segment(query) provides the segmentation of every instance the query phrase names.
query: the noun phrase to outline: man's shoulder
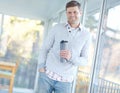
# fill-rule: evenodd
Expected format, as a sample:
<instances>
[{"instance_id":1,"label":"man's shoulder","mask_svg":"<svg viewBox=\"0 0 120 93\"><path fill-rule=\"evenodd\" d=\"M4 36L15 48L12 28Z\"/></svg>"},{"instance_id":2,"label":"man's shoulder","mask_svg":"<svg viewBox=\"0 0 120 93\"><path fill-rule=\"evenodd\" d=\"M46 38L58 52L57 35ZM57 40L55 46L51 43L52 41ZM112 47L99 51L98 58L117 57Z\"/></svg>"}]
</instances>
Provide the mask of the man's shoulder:
<instances>
[{"instance_id":1,"label":"man's shoulder","mask_svg":"<svg viewBox=\"0 0 120 93\"><path fill-rule=\"evenodd\" d=\"M89 30L90 29L85 28L87 27L82 26L82 30L85 35L90 36L91 36L91 34Z\"/></svg>"}]
</instances>

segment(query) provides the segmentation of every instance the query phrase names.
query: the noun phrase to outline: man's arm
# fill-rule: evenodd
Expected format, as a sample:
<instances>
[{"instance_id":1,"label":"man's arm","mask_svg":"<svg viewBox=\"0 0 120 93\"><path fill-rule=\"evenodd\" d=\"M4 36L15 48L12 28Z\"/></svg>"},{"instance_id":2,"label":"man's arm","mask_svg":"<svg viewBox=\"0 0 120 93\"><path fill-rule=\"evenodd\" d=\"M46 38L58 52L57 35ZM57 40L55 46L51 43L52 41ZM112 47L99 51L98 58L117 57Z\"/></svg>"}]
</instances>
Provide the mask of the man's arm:
<instances>
[{"instance_id":1,"label":"man's arm","mask_svg":"<svg viewBox=\"0 0 120 93\"><path fill-rule=\"evenodd\" d=\"M45 66L47 55L52 46L53 46L55 36L54 38L55 31L54 33L54 27L53 29L49 31L47 36L42 45L40 49L40 53L38 59L39 70L42 72L44 72L44 69L42 69L46 67Z\"/></svg>"},{"instance_id":2,"label":"man's arm","mask_svg":"<svg viewBox=\"0 0 120 93\"><path fill-rule=\"evenodd\" d=\"M74 65L77 66L83 66L87 65L88 61L89 47L90 47L91 39L91 35L89 35L89 37L86 42L82 49L82 50L79 56L75 54L71 54L73 53L70 54L72 55L69 61Z\"/></svg>"}]
</instances>

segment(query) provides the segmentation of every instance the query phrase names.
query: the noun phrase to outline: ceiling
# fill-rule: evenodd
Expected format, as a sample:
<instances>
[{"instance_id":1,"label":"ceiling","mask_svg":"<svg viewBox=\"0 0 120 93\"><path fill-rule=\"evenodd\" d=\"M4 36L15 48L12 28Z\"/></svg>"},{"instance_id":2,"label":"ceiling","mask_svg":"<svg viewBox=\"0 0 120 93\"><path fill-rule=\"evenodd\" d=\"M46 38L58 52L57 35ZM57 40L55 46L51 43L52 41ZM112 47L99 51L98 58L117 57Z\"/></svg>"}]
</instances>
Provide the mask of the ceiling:
<instances>
[{"instance_id":1,"label":"ceiling","mask_svg":"<svg viewBox=\"0 0 120 93\"><path fill-rule=\"evenodd\" d=\"M44 19L49 18L53 16L55 14L61 9L65 6L66 0L0 0L0 13L3 13L4 14L16 16L29 18L38 19Z\"/></svg>"},{"instance_id":2,"label":"ceiling","mask_svg":"<svg viewBox=\"0 0 120 93\"><path fill-rule=\"evenodd\" d=\"M3 14L15 16L27 18L34 19L39 19L43 20L48 19L56 15L57 15L58 12L65 9L65 5L67 1L71 1L69 0L0 0L0 13ZM88 12L98 9L98 3L103 0L88 0L89 5L88 6L87 11L88 9L87 13ZM110 1L107 3L109 3L108 5L114 4L118 4L119 1L120 3L120 0L107 0ZM81 1L83 0L78 0Z\"/></svg>"}]
</instances>

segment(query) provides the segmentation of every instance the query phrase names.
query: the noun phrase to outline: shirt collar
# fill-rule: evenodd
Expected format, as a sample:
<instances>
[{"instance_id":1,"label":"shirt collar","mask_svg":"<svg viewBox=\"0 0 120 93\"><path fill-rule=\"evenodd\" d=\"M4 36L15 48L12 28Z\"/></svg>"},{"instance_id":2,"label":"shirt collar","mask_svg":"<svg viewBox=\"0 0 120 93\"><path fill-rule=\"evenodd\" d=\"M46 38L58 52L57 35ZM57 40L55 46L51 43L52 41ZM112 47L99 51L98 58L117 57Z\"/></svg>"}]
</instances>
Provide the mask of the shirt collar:
<instances>
[{"instance_id":1,"label":"shirt collar","mask_svg":"<svg viewBox=\"0 0 120 93\"><path fill-rule=\"evenodd\" d=\"M71 29L72 28L68 22L66 22L64 26L68 29ZM82 26L80 24L78 27L78 31L81 31Z\"/></svg>"}]
</instances>

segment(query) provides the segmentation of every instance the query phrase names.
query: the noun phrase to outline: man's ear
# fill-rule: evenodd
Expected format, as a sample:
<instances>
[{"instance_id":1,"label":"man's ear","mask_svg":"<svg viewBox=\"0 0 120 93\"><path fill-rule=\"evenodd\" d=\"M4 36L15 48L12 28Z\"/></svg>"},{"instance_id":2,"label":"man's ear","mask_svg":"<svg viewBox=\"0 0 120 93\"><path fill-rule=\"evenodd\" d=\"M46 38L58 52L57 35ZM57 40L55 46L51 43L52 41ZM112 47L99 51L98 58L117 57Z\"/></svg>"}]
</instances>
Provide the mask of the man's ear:
<instances>
[{"instance_id":1,"label":"man's ear","mask_svg":"<svg viewBox=\"0 0 120 93\"><path fill-rule=\"evenodd\" d=\"M82 15L82 10L80 10L80 15Z\"/></svg>"}]
</instances>

